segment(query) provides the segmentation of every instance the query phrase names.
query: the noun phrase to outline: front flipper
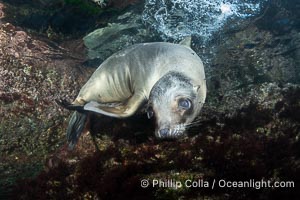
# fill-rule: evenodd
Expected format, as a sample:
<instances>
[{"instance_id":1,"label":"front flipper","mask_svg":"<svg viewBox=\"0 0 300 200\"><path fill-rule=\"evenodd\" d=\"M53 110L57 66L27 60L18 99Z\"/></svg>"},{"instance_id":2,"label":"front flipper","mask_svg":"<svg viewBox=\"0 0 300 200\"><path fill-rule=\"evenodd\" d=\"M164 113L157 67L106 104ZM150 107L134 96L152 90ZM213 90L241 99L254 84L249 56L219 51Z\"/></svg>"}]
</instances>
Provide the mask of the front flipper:
<instances>
[{"instance_id":1,"label":"front flipper","mask_svg":"<svg viewBox=\"0 0 300 200\"><path fill-rule=\"evenodd\" d=\"M55 100L58 105L66 109L70 110L74 110L79 112L83 112L84 110L82 105L76 105L69 102L63 99L59 100L55 99L57 100Z\"/></svg>"},{"instance_id":2,"label":"front flipper","mask_svg":"<svg viewBox=\"0 0 300 200\"><path fill-rule=\"evenodd\" d=\"M130 116L134 114L146 99L145 95L140 94L142 95L134 95L130 98L128 100L126 104L121 103L111 104L104 104L93 101L89 102L90 103L85 104L84 109L85 110L91 111L105 115L112 117L121 118L125 118Z\"/></svg>"}]
</instances>

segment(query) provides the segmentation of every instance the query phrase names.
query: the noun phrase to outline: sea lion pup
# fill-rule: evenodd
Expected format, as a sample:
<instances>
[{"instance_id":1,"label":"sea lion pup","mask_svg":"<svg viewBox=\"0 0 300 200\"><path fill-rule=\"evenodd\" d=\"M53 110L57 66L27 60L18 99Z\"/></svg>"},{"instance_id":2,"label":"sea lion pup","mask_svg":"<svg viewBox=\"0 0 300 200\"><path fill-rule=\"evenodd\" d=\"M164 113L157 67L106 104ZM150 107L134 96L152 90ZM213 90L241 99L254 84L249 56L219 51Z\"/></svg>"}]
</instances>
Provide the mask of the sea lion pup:
<instances>
[{"instance_id":1,"label":"sea lion pup","mask_svg":"<svg viewBox=\"0 0 300 200\"><path fill-rule=\"evenodd\" d=\"M145 105L148 119L155 115L156 119L156 127L155 134L157 138L174 138L183 135L186 129L198 115L202 107L206 97L206 82L203 64L201 60L194 51L190 48L191 39L189 36L179 44L175 44L164 42L144 43L134 45L124 50L119 51L104 61L92 75L85 85L81 89L76 99L71 103L64 101L56 101L65 108L75 110L69 122L67 130L67 139L71 150L76 143L84 127L87 120L88 112L93 112L112 117L125 118L134 114Z\"/></svg>"}]
</instances>

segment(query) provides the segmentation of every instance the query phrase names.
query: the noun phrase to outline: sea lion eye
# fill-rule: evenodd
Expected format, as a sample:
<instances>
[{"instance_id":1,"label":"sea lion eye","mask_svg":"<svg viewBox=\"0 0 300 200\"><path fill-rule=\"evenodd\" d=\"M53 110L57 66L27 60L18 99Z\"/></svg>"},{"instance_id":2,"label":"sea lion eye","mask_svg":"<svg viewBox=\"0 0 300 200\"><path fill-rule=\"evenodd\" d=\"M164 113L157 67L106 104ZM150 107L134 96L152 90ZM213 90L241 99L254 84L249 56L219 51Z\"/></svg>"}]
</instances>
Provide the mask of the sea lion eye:
<instances>
[{"instance_id":1,"label":"sea lion eye","mask_svg":"<svg viewBox=\"0 0 300 200\"><path fill-rule=\"evenodd\" d=\"M180 99L178 103L178 107L179 107L186 110L190 109L192 104L190 100L188 99Z\"/></svg>"},{"instance_id":2,"label":"sea lion eye","mask_svg":"<svg viewBox=\"0 0 300 200\"><path fill-rule=\"evenodd\" d=\"M147 111L147 115L148 119L152 118L154 114L152 107L148 107L146 113Z\"/></svg>"}]
</instances>

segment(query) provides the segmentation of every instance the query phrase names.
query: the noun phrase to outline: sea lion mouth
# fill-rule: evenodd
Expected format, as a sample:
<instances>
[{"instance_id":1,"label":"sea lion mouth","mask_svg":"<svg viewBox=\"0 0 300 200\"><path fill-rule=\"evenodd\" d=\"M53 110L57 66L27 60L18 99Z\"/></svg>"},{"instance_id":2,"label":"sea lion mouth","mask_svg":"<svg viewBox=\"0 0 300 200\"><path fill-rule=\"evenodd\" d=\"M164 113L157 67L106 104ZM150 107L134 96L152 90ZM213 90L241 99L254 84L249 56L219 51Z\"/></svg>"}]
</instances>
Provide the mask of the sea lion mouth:
<instances>
[{"instance_id":1,"label":"sea lion mouth","mask_svg":"<svg viewBox=\"0 0 300 200\"><path fill-rule=\"evenodd\" d=\"M162 139L175 139L183 136L184 134L185 136L185 126L184 124L180 124L178 125L177 125L173 128L164 127L164 128L157 129L155 132L156 137Z\"/></svg>"}]
</instances>

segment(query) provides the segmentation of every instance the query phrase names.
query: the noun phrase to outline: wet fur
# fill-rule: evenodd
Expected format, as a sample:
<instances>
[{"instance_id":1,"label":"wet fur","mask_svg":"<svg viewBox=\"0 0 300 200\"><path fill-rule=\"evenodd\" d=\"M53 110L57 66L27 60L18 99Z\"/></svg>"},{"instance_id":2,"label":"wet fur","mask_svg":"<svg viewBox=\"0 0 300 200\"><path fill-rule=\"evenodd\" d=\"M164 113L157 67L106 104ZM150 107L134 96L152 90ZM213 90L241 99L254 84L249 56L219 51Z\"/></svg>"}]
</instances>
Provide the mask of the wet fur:
<instances>
[{"instance_id":1,"label":"wet fur","mask_svg":"<svg viewBox=\"0 0 300 200\"><path fill-rule=\"evenodd\" d=\"M71 148L75 145L87 119L87 112L93 112L113 117L124 118L131 116L141 109L141 106L146 102L153 106L155 112L148 112L148 116L156 115L158 130L169 130L166 137L177 137L183 134L187 126L189 126L199 113L206 98L206 86L204 69L202 61L190 47L190 39L184 40L180 45L161 42L137 44L114 54L102 63L92 75L86 84L81 89L76 99L71 103L64 101L58 101L58 104L67 109L76 111L71 118L68 128L68 141ZM182 109L178 104L180 98L186 98L190 100L193 106L188 109ZM159 134L155 133L158 138L160 138Z\"/></svg>"},{"instance_id":2,"label":"wet fur","mask_svg":"<svg viewBox=\"0 0 300 200\"><path fill-rule=\"evenodd\" d=\"M175 138L184 135L185 130L191 123L197 113L195 109L199 109L199 106L197 98L197 87L194 87L189 78L183 74L178 72L170 72L163 77L155 84L150 93L149 102L148 106L153 108L156 117L158 122L157 126L161 129L167 128L171 130L169 131L167 138ZM183 97L188 98L192 101L193 105L192 105L191 109L182 111L178 109L178 99L183 98ZM157 132L160 130L156 130L156 136L161 138L161 135Z\"/></svg>"}]
</instances>

